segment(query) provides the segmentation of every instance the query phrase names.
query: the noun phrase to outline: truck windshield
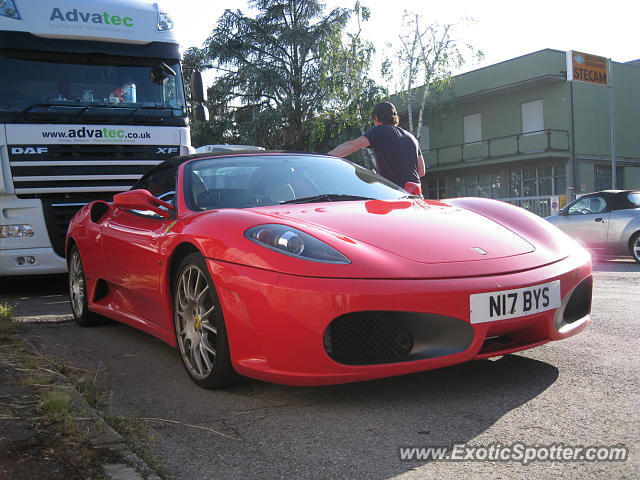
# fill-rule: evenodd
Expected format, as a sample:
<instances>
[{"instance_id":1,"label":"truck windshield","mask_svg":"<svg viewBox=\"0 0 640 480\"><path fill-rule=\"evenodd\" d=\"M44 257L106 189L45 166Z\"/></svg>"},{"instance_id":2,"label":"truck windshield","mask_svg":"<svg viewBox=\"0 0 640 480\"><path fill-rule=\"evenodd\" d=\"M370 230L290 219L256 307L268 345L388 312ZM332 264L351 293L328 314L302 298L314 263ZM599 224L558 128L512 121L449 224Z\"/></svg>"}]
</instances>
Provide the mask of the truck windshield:
<instances>
[{"instance_id":1,"label":"truck windshield","mask_svg":"<svg viewBox=\"0 0 640 480\"><path fill-rule=\"evenodd\" d=\"M56 54L32 52L5 52L0 52L0 111L24 112L35 106L40 107L54 106L87 107L97 106L113 108L128 107L144 109L152 108L169 109L172 116L185 116L186 112L180 66L177 60L136 59L103 55Z\"/></svg>"}]
</instances>

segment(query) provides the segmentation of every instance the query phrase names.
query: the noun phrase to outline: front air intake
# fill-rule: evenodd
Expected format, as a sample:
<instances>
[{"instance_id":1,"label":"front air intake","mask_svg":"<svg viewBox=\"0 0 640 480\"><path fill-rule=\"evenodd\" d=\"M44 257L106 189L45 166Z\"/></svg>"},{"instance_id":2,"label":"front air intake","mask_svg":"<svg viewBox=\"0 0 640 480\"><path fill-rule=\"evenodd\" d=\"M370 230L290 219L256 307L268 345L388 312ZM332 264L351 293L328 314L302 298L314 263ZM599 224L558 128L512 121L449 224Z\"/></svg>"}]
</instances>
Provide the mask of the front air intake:
<instances>
[{"instance_id":1,"label":"front air intake","mask_svg":"<svg viewBox=\"0 0 640 480\"><path fill-rule=\"evenodd\" d=\"M346 314L334 319L325 331L324 338L324 348L330 358L339 363L347 365L369 365L401 362L433 358L461 353L471 346L474 336L473 329L470 324L459 319L424 313L388 311L364 311Z\"/></svg>"},{"instance_id":2,"label":"front air intake","mask_svg":"<svg viewBox=\"0 0 640 480\"><path fill-rule=\"evenodd\" d=\"M325 333L324 341L326 350L329 356L337 362L349 365L358 365L384 363L397 361L409 354L413 346L413 338L409 332L383 312L360 312L345 315L333 321Z\"/></svg>"}]
</instances>

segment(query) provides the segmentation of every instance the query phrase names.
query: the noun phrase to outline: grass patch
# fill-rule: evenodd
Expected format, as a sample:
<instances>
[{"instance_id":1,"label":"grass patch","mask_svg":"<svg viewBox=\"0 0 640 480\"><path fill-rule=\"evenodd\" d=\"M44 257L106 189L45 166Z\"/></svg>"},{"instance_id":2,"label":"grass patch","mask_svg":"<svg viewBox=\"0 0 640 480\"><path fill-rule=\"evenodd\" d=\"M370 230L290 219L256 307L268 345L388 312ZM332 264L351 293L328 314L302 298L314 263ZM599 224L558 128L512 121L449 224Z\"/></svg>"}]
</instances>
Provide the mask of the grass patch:
<instances>
[{"instance_id":1,"label":"grass patch","mask_svg":"<svg viewBox=\"0 0 640 480\"><path fill-rule=\"evenodd\" d=\"M40 396L40 408L44 415L61 425L65 433L74 436L78 436L78 428L74 418L73 412L71 406L71 398L64 392L58 389L53 389L42 393Z\"/></svg>"},{"instance_id":2,"label":"grass patch","mask_svg":"<svg viewBox=\"0 0 640 480\"><path fill-rule=\"evenodd\" d=\"M22 325L14 320L14 307L7 303L0 303L0 364L7 364L21 373L13 382L30 390L36 400L33 405L29 418L38 425L39 429L53 439L52 443L47 443L47 453L88 472L97 455L89 443L88 430L84 433L85 428L79 424L76 411L73 404L75 398L73 390L67 389L70 383L92 407L103 410L108 407L109 401L99 381L102 363L95 372L78 369L60 360L37 352L20 336L11 334L21 332ZM171 476L161 462L161 457L153 453L151 446L155 438L155 431L136 414L132 413L124 417L111 414L105 418L106 422L122 435L125 442L159 477L167 479ZM93 474L86 477L96 478Z\"/></svg>"},{"instance_id":3,"label":"grass patch","mask_svg":"<svg viewBox=\"0 0 640 480\"><path fill-rule=\"evenodd\" d=\"M0 334L4 335L8 335L19 332L22 326L19 322L16 322L14 318L15 310L14 306L3 301L0 305Z\"/></svg>"},{"instance_id":4,"label":"grass patch","mask_svg":"<svg viewBox=\"0 0 640 480\"><path fill-rule=\"evenodd\" d=\"M154 453L151 447L156 435L154 431L145 421L141 419L137 413L133 412L123 417L112 414L106 415L105 421L115 430L120 433L131 450L144 460L147 465L161 478L169 478L169 472L162 464L160 456Z\"/></svg>"}]
</instances>

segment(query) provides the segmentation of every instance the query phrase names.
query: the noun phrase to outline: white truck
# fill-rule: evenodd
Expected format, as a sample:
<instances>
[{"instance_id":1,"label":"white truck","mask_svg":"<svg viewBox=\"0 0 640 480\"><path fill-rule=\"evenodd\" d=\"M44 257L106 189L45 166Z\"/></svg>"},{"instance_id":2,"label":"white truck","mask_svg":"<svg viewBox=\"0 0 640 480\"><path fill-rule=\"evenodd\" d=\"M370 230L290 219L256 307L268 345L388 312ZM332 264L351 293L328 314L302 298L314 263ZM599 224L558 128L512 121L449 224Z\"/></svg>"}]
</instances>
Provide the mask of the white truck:
<instances>
[{"instance_id":1,"label":"white truck","mask_svg":"<svg viewBox=\"0 0 640 480\"><path fill-rule=\"evenodd\" d=\"M156 3L133 0L0 0L0 276L66 273L64 243L68 222L81 205L98 198L111 201L113 194L129 189L148 166L156 164L172 156L192 152L180 62L181 50L176 38L171 17Z\"/></svg>"}]
</instances>

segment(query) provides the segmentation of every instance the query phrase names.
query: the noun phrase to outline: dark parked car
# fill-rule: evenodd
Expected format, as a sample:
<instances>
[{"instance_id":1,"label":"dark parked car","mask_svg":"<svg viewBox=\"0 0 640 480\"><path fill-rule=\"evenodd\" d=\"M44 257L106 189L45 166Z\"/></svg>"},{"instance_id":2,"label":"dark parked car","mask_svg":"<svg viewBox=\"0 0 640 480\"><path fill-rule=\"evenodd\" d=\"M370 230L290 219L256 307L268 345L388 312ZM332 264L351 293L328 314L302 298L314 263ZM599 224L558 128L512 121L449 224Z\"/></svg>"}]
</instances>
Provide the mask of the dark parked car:
<instances>
[{"instance_id":1,"label":"dark parked car","mask_svg":"<svg viewBox=\"0 0 640 480\"><path fill-rule=\"evenodd\" d=\"M615 257L632 255L636 262L640 263L640 190L608 190L585 195L564 207L557 215L545 218L582 244L594 253L600 256L611 256Z\"/></svg>"}]
</instances>

